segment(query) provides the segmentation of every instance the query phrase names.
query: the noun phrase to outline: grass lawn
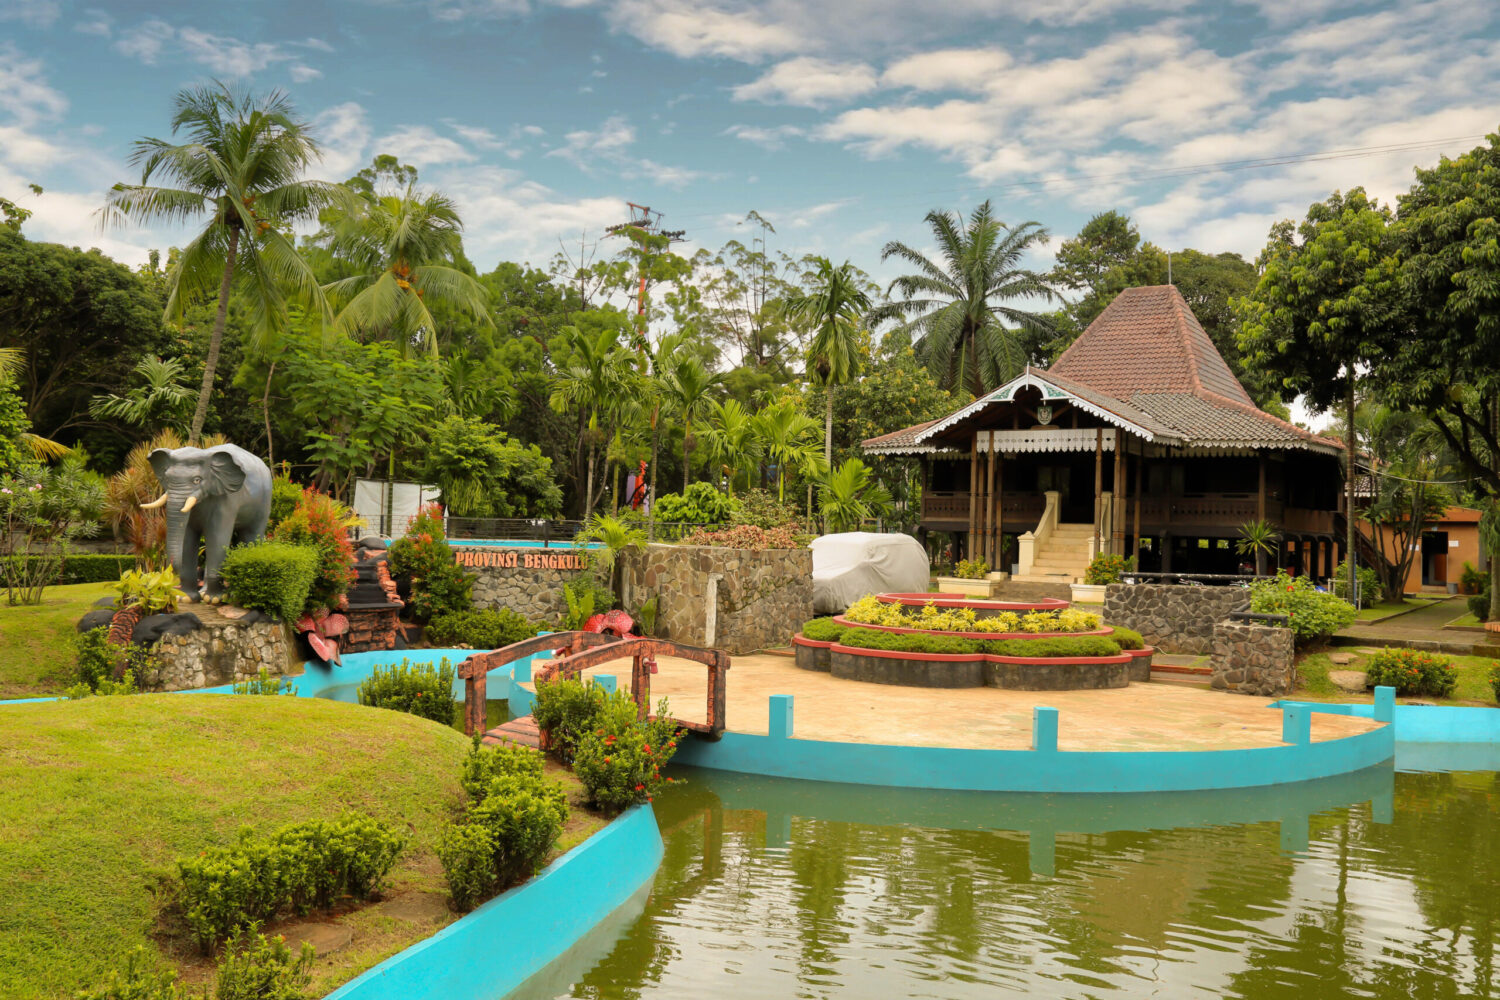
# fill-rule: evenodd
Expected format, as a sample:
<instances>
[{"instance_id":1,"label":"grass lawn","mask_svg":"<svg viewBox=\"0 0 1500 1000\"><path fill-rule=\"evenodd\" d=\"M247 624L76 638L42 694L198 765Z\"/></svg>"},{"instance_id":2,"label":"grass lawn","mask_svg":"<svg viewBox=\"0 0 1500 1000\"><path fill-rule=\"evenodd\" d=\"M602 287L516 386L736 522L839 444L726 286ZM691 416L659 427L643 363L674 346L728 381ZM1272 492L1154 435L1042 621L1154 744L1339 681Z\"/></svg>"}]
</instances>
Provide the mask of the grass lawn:
<instances>
[{"instance_id":1,"label":"grass lawn","mask_svg":"<svg viewBox=\"0 0 1500 1000\"><path fill-rule=\"evenodd\" d=\"M1448 626L1453 626L1479 628L1484 624L1474 615L1470 613L1465 614L1445 624Z\"/></svg>"},{"instance_id":2,"label":"grass lawn","mask_svg":"<svg viewBox=\"0 0 1500 1000\"><path fill-rule=\"evenodd\" d=\"M338 917L354 934L350 945L317 961L312 995L318 996L453 919L442 902L443 880L431 848L463 799L456 777L469 742L458 732L409 715L319 699L197 695L140 695L0 708L0 961L7 998L67 998L98 983L137 944L180 969L189 982L205 982L213 967L198 956L184 929L165 917L155 891L177 858L230 841L244 824L263 834L283 824L359 810L406 832L409 844L384 901ZM604 822L580 811L571 818L559 851L584 839ZM575 805L580 788L569 775Z\"/></svg>"},{"instance_id":3,"label":"grass lawn","mask_svg":"<svg viewBox=\"0 0 1500 1000\"><path fill-rule=\"evenodd\" d=\"M1356 620L1365 621L1380 619L1404 611L1413 610L1420 605L1414 601L1385 601L1357 611Z\"/></svg>"},{"instance_id":4,"label":"grass lawn","mask_svg":"<svg viewBox=\"0 0 1500 1000\"><path fill-rule=\"evenodd\" d=\"M50 587L44 590L42 604L30 606L8 606L0 603L0 700L59 694L75 682L73 640L76 622L96 601L114 593L105 582Z\"/></svg>"},{"instance_id":5,"label":"grass lawn","mask_svg":"<svg viewBox=\"0 0 1500 1000\"><path fill-rule=\"evenodd\" d=\"M1325 651L1303 656L1297 663L1299 688L1293 693L1292 698L1331 701L1371 701L1371 694L1357 695L1346 692L1335 686L1328 676L1330 670L1364 670L1365 657L1355 653L1352 663L1345 665L1334 665ZM1494 660L1487 657L1465 656L1452 656L1458 675L1458 684L1452 699L1432 699L1424 696L1414 700L1431 701L1448 704L1469 704L1496 705L1496 699L1488 679L1488 673Z\"/></svg>"}]
</instances>

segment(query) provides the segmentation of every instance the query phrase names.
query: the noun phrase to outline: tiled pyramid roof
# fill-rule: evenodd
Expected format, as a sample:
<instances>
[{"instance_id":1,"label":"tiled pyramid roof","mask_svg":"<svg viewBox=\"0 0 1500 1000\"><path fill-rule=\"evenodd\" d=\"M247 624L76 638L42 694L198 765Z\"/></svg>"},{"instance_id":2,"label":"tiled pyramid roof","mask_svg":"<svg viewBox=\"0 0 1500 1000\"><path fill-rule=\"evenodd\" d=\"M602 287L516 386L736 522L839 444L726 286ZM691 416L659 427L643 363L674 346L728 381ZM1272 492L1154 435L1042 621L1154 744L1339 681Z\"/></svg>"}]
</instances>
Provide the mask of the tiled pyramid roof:
<instances>
[{"instance_id":1,"label":"tiled pyramid roof","mask_svg":"<svg viewBox=\"0 0 1500 1000\"><path fill-rule=\"evenodd\" d=\"M935 437L950 426L974 417L993 404L1012 399L1015 387L1023 381L1040 379L1088 404L1103 417L1163 443L1212 448L1310 448L1327 452L1342 450L1341 442L1314 434L1257 408L1174 285L1129 288L1121 292L1077 340L1046 370L1029 369L1014 381L950 415L864 441L865 450L879 454L913 454L934 451Z\"/></svg>"}]
</instances>

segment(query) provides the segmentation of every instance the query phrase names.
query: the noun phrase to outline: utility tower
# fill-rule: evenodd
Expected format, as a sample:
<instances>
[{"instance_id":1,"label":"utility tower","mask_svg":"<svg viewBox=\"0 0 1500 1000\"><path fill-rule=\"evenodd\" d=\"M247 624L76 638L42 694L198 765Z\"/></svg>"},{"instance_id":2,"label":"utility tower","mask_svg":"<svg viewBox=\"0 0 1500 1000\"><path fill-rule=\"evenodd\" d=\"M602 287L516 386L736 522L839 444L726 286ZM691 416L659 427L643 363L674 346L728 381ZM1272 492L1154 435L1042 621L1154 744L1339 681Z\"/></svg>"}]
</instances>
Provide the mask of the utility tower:
<instances>
[{"instance_id":1,"label":"utility tower","mask_svg":"<svg viewBox=\"0 0 1500 1000\"><path fill-rule=\"evenodd\" d=\"M606 235L623 236L637 239L641 247L639 274L637 350L646 351L645 326L645 301L647 286L647 274L646 263L654 241L649 237L664 238L668 245L685 240L685 230L662 230L661 225L662 213L644 205L627 202L631 217L628 221L606 227Z\"/></svg>"}]
</instances>

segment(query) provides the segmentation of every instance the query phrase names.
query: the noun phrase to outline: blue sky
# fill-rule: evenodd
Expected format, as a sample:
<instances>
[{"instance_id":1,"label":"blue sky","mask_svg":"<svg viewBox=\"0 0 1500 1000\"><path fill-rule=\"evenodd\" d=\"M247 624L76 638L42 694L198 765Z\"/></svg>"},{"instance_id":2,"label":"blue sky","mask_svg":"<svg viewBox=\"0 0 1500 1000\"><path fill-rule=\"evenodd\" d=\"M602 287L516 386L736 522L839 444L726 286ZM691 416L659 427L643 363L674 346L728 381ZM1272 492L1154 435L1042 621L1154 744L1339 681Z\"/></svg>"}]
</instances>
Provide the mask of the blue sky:
<instances>
[{"instance_id":1,"label":"blue sky","mask_svg":"<svg viewBox=\"0 0 1500 1000\"><path fill-rule=\"evenodd\" d=\"M1470 147L1500 122L1500 14L1482 0L1218 0L972 0L743 3L738 0L404 0L74 3L67 0L0 0L0 193L33 207L30 236L95 247L131 263L182 238L182 231L100 230L91 214L111 182L134 179L125 163L132 138L165 134L175 90L216 76L262 89L283 88L315 123L326 150L319 175L342 180L379 152L395 153L461 203L471 258L485 271L503 258L545 263L562 240L597 239L633 200L663 211L667 228L688 230L687 251L750 235L737 221L754 208L776 225L771 249L846 258L886 279L878 250L890 238L926 245L922 215L931 208L967 208L990 196L1005 221L1039 220L1061 239L1097 211L1119 206L1159 245L1256 253L1275 219L1302 216L1309 202L1359 183L1386 199L1409 186L1412 167ZM1374 147L1376 154L1305 159L1309 154ZM22 193L27 181L44 185L40 199ZM1242 161L1293 160L1260 167Z\"/></svg>"}]
</instances>

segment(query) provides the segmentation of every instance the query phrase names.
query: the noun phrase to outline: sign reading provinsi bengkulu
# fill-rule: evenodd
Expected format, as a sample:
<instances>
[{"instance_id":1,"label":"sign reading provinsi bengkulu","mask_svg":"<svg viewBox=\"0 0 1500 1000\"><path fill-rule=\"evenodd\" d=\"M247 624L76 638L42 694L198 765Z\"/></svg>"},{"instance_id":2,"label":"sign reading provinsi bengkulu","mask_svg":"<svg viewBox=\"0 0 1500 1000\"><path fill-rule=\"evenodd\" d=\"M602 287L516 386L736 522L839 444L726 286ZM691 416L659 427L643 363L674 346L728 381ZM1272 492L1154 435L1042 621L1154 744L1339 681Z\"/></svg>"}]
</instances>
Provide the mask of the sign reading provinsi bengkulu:
<instances>
[{"instance_id":1,"label":"sign reading provinsi bengkulu","mask_svg":"<svg viewBox=\"0 0 1500 1000\"><path fill-rule=\"evenodd\" d=\"M502 567L536 569L578 570L585 569L587 564L585 550L573 548L521 549L501 549L489 547L456 547L458 564L467 567Z\"/></svg>"}]
</instances>

